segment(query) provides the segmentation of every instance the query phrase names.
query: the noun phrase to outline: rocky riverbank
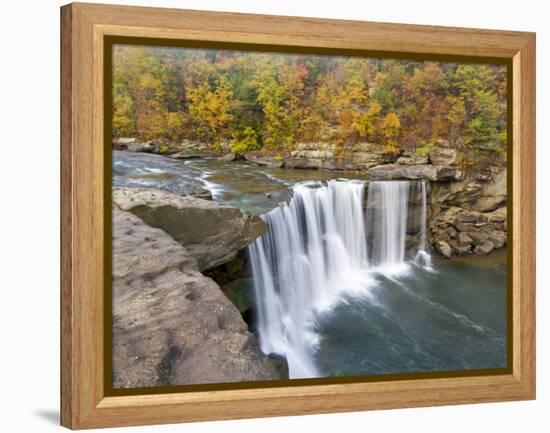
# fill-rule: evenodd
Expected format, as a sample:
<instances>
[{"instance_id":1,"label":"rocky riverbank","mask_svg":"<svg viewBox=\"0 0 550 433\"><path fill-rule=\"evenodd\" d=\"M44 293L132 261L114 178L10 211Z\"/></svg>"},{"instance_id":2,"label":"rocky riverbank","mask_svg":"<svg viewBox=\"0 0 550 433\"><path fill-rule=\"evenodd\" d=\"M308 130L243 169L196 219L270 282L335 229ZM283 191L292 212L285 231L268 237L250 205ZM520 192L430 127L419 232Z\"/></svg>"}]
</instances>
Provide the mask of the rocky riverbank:
<instances>
[{"instance_id":1,"label":"rocky riverbank","mask_svg":"<svg viewBox=\"0 0 550 433\"><path fill-rule=\"evenodd\" d=\"M269 358L261 352L256 337L249 330L238 309L226 296L215 281L203 275L202 271L232 260L245 247L265 230L260 219L246 214L235 208L191 197L185 197L152 188L115 188L113 195L113 382L114 388L145 387L162 385L234 382L280 379L289 375L283 360Z\"/></svg>"},{"instance_id":2,"label":"rocky riverbank","mask_svg":"<svg viewBox=\"0 0 550 433\"><path fill-rule=\"evenodd\" d=\"M177 145L161 146L153 142L139 143L132 139L119 139L114 146L137 152L168 153L174 159L208 158L227 161L244 160L251 164L271 168L310 169L356 172L371 180L428 180L429 222L428 241L435 251L447 258L467 254L486 254L505 245L507 237L506 186L506 166L489 162L481 171L466 171L461 168L457 151L444 140L438 140L432 145L415 152L388 153L383 145L371 143L358 143L348 147L342 147L332 143L297 143L289 154L282 155L265 152L249 152L238 155L230 153L228 145L220 144L221 152L212 152L208 146L199 142L187 140ZM489 148L487 155L492 155Z\"/></svg>"}]
</instances>

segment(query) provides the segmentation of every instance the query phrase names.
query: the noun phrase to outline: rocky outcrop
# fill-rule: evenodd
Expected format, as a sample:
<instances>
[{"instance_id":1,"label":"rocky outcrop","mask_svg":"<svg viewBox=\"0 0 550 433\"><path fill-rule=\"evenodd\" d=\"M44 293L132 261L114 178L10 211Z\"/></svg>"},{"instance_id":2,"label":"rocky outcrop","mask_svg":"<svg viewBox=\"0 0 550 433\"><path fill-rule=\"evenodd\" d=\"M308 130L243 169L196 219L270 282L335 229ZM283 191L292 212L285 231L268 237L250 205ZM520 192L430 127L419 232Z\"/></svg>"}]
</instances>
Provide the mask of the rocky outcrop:
<instances>
[{"instance_id":1,"label":"rocky outcrop","mask_svg":"<svg viewBox=\"0 0 550 433\"><path fill-rule=\"evenodd\" d=\"M428 151L428 155L430 163L436 165L454 166L456 163L458 154L456 149L451 147L450 143L445 140L437 140L434 146Z\"/></svg>"},{"instance_id":2,"label":"rocky outcrop","mask_svg":"<svg viewBox=\"0 0 550 433\"><path fill-rule=\"evenodd\" d=\"M208 269L226 262L236 257L238 251L244 248L265 232L265 223L257 216L246 213L235 207L193 197L179 195L153 188L115 187L113 191L113 201L120 209L131 212L139 217L149 225L161 229L186 248L197 262L200 270Z\"/></svg>"},{"instance_id":3,"label":"rocky outcrop","mask_svg":"<svg viewBox=\"0 0 550 433\"><path fill-rule=\"evenodd\" d=\"M234 161L236 157L235 153L229 151L229 148L226 142L218 144L217 148L207 143L194 140L185 139L179 143L175 144L173 142L172 146L174 150L171 154L170 157L174 159L180 159L184 160L189 159L214 158L229 161Z\"/></svg>"},{"instance_id":4,"label":"rocky outcrop","mask_svg":"<svg viewBox=\"0 0 550 433\"><path fill-rule=\"evenodd\" d=\"M194 258L185 248L161 230L150 227L133 214L113 208L113 384L114 388L146 387L164 385L214 383L282 379L277 363L261 353L255 336L250 333L237 308L227 299L214 281L201 274Z\"/></svg>"},{"instance_id":5,"label":"rocky outcrop","mask_svg":"<svg viewBox=\"0 0 550 433\"><path fill-rule=\"evenodd\" d=\"M258 165L271 167L276 168L284 167L283 166L285 163L284 159L278 155L261 153L262 152L247 152L242 154L245 160L252 163Z\"/></svg>"},{"instance_id":6,"label":"rocky outcrop","mask_svg":"<svg viewBox=\"0 0 550 433\"><path fill-rule=\"evenodd\" d=\"M217 157L217 160L224 161L235 161L237 158L237 154L232 152L230 152Z\"/></svg>"},{"instance_id":7,"label":"rocky outcrop","mask_svg":"<svg viewBox=\"0 0 550 433\"><path fill-rule=\"evenodd\" d=\"M369 178L375 180L395 180L399 179L414 180L426 179L433 181L454 181L464 179L464 173L457 168L453 167L430 165L427 164L406 166L397 164L386 164L369 169L367 172Z\"/></svg>"},{"instance_id":8,"label":"rocky outcrop","mask_svg":"<svg viewBox=\"0 0 550 433\"><path fill-rule=\"evenodd\" d=\"M285 166L293 168L307 168L341 170L362 170L382 164L395 162L399 158L397 154L389 153L380 145L369 143L357 143L352 146L340 148L335 143L298 143L295 147L290 156L285 161Z\"/></svg>"},{"instance_id":9,"label":"rocky outcrop","mask_svg":"<svg viewBox=\"0 0 550 433\"><path fill-rule=\"evenodd\" d=\"M126 150L132 152L155 153L160 153L160 145L152 141L146 141L142 142L138 141L134 138L118 138L113 140L113 148L120 150Z\"/></svg>"},{"instance_id":10,"label":"rocky outcrop","mask_svg":"<svg viewBox=\"0 0 550 433\"><path fill-rule=\"evenodd\" d=\"M439 184L434 184L431 190L431 207L432 215L430 227L431 240L436 250L446 257L473 253L478 254L486 254L494 250L505 246L507 242L507 215L506 182L507 174L506 169L490 168L473 179L467 179L460 182L450 182Z\"/></svg>"},{"instance_id":11,"label":"rocky outcrop","mask_svg":"<svg viewBox=\"0 0 550 433\"><path fill-rule=\"evenodd\" d=\"M427 155L420 154L416 152L412 152L406 151L396 160L396 163L402 165L424 165L430 163Z\"/></svg>"}]
</instances>

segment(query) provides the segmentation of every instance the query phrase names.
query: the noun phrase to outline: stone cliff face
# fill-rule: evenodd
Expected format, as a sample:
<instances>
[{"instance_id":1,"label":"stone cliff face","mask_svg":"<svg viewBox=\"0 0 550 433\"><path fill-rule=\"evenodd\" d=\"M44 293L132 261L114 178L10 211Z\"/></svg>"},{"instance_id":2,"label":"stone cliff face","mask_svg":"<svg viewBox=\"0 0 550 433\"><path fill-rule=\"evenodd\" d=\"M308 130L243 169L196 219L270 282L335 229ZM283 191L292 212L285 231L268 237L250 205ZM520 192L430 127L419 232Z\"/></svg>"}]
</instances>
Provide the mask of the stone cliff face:
<instances>
[{"instance_id":1,"label":"stone cliff face","mask_svg":"<svg viewBox=\"0 0 550 433\"><path fill-rule=\"evenodd\" d=\"M291 168L309 168L339 170L364 170L382 164L394 163L397 159L399 155L386 153L382 146L370 143L359 143L354 145L352 149L345 149L341 152L335 143L298 143L290 156L285 161L285 166Z\"/></svg>"},{"instance_id":2,"label":"stone cliff face","mask_svg":"<svg viewBox=\"0 0 550 433\"><path fill-rule=\"evenodd\" d=\"M132 213L121 210L117 205L113 209L113 384L114 388L145 387L173 384L194 384L267 380L284 378L284 370L280 360L274 361L261 352L256 338L249 330L239 311L224 294L216 282L201 273L199 264L215 264L223 257L232 257L239 245L234 233L226 238L208 238L208 228L213 220L238 231L242 243L249 239L250 222L237 210L235 215L223 206L206 206L200 198L181 201L162 191L126 188L115 193L115 203L137 213L150 209L145 215L155 214L155 218L152 222L172 228L169 217L173 211L179 219L191 219L195 226L194 233L205 233L205 247L217 252L208 254L196 248L191 252L183 245L187 239L181 237L178 242L161 229L152 227ZM193 204L202 211L199 215L176 212L191 208ZM133 202L141 207L133 207L127 203ZM157 195L159 202L155 203L153 193Z\"/></svg>"},{"instance_id":3,"label":"stone cliff face","mask_svg":"<svg viewBox=\"0 0 550 433\"><path fill-rule=\"evenodd\" d=\"M440 254L446 257L471 253L486 254L495 249L505 246L507 241L507 170L503 168L492 168L472 179L466 179L459 182L433 183L431 194L431 205L430 232L432 244Z\"/></svg>"},{"instance_id":4,"label":"stone cliff face","mask_svg":"<svg viewBox=\"0 0 550 433\"><path fill-rule=\"evenodd\" d=\"M474 253L483 255L506 245L507 222L506 201L506 167L488 167L474 177L458 167L457 160L457 152L445 140L440 140L424 154L409 152L398 154L387 154L382 146L370 143L362 143L339 151L337 145L329 143L298 143L285 162L285 167L360 171L367 174L368 178L374 180L430 180L429 196L430 208L429 240L431 245L442 255L448 258L453 256Z\"/></svg>"}]
</instances>

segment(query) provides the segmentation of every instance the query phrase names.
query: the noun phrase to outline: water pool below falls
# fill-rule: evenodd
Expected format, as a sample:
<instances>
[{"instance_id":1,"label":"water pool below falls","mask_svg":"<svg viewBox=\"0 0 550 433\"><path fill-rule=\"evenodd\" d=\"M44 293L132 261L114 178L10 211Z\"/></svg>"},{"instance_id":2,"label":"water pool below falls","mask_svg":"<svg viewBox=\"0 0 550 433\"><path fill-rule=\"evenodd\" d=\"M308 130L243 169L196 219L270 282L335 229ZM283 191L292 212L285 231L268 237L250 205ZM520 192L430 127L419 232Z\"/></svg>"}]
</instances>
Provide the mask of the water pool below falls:
<instances>
[{"instance_id":1,"label":"water pool below falls","mask_svg":"<svg viewBox=\"0 0 550 433\"><path fill-rule=\"evenodd\" d=\"M505 268L497 266L483 271L462 262L433 262L426 248L427 208L425 182L391 181L371 181L365 194L365 182L357 180L331 180L324 182L295 183L291 200L262 215L268 231L249 247L254 282L257 328L262 352L279 354L288 360L290 379L338 375L353 375L505 367ZM415 233L413 246L406 236L411 230Z\"/></svg>"}]
</instances>

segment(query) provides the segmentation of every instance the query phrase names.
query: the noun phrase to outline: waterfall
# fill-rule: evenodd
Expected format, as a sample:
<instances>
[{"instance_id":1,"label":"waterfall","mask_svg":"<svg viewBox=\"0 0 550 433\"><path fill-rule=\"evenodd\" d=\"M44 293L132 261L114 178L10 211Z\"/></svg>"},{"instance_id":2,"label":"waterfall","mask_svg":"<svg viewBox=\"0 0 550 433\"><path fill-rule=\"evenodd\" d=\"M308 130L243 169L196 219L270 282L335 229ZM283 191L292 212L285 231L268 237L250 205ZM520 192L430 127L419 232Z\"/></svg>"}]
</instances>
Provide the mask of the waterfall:
<instances>
[{"instance_id":1,"label":"waterfall","mask_svg":"<svg viewBox=\"0 0 550 433\"><path fill-rule=\"evenodd\" d=\"M418 250L415 259L415 263L419 265L427 268L431 268L431 257L426 248L427 224L427 207L426 186L426 182L424 181L419 182L421 190L421 203L420 226L420 240Z\"/></svg>"},{"instance_id":2,"label":"waterfall","mask_svg":"<svg viewBox=\"0 0 550 433\"><path fill-rule=\"evenodd\" d=\"M378 181L369 183L366 218L365 211L364 182L353 180L329 180L326 185L319 182L306 182L295 185L290 203L281 203L278 207L262 216L268 231L248 247L253 277L256 303L257 327L261 349L266 354L275 353L286 357L291 379L320 376L312 356L319 339L314 330L316 314L329 310L343 294L361 295L365 293L374 280L373 273L384 272L405 266L405 240L407 227L409 182L401 181ZM368 257L367 244L371 244L371 257Z\"/></svg>"},{"instance_id":3,"label":"waterfall","mask_svg":"<svg viewBox=\"0 0 550 433\"><path fill-rule=\"evenodd\" d=\"M370 230L369 236L372 240L372 257L373 265L386 269L397 268L404 264L405 252L405 241L407 225L409 185L409 181L374 181L369 183L367 210Z\"/></svg>"}]
</instances>

